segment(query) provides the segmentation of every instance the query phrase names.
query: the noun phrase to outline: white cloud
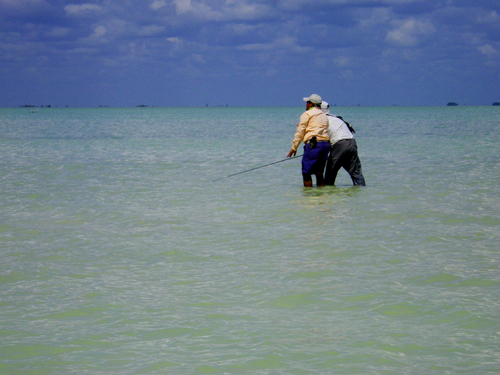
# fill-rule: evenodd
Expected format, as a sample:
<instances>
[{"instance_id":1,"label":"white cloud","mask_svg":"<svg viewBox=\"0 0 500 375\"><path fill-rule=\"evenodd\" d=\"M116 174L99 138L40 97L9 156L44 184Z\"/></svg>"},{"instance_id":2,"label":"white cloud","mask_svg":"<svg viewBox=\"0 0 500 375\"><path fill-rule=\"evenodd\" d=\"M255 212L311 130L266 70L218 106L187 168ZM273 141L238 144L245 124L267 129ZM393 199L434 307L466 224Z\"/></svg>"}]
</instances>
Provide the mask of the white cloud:
<instances>
[{"instance_id":1,"label":"white cloud","mask_svg":"<svg viewBox=\"0 0 500 375\"><path fill-rule=\"evenodd\" d=\"M274 9L270 7L271 6L253 3L248 3L248 0L226 0L223 5L217 7L211 6L202 1L182 0L174 0L177 15L180 15L190 13L198 19L213 21L222 21L240 19L255 19L270 14Z\"/></svg>"},{"instance_id":2,"label":"white cloud","mask_svg":"<svg viewBox=\"0 0 500 375\"><path fill-rule=\"evenodd\" d=\"M232 17L244 19L251 19L265 15L271 13L271 9L267 6L257 4L253 3L254 4L248 4L245 2L240 2L229 8L227 8L226 14Z\"/></svg>"},{"instance_id":3,"label":"white cloud","mask_svg":"<svg viewBox=\"0 0 500 375\"><path fill-rule=\"evenodd\" d=\"M422 40L426 39L434 34L436 30L434 26L430 22L426 21L425 22L416 20L412 18L405 21L396 29L389 32L386 37L386 41L400 46L409 47L417 46Z\"/></svg>"},{"instance_id":4,"label":"white cloud","mask_svg":"<svg viewBox=\"0 0 500 375\"><path fill-rule=\"evenodd\" d=\"M349 0L278 0L277 5L280 8L288 10L297 10L306 7L315 7L327 5L337 5L348 6L352 5L356 7L368 6L369 7L373 4L378 6L381 5L396 5L414 3L419 1L417 0L359 0L355 1Z\"/></svg>"},{"instance_id":5,"label":"white cloud","mask_svg":"<svg viewBox=\"0 0 500 375\"><path fill-rule=\"evenodd\" d=\"M181 14L185 13L194 9L192 4L191 1L192 0L176 0L174 1L176 8L176 10L177 14ZM201 3L200 6L200 7L204 7Z\"/></svg>"},{"instance_id":6,"label":"white cloud","mask_svg":"<svg viewBox=\"0 0 500 375\"><path fill-rule=\"evenodd\" d=\"M77 4L71 4L64 7L64 8L68 15L79 15L95 11L99 11L103 8L102 7L98 5L85 3L87 4L75 5Z\"/></svg>"},{"instance_id":7,"label":"white cloud","mask_svg":"<svg viewBox=\"0 0 500 375\"><path fill-rule=\"evenodd\" d=\"M175 44L180 44L181 40L177 37L171 37L167 38L167 40L168 41Z\"/></svg>"},{"instance_id":8,"label":"white cloud","mask_svg":"<svg viewBox=\"0 0 500 375\"><path fill-rule=\"evenodd\" d=\"M483 54L487 56L491 56L496 55L498 51L493 48L490 44L486 44L482 46L477 47L479 48L477 49Z\"/></svg>"},{"instance_id":9,"label":"white cloud","mask_svg":"<svg viewBox=\"0 0 500 375\"><path fill-rule=\"evenodd\" d=\"M351 61L351 60L349 57L345 56L339 56L335 58L334 61L337 66L342 67L349 66Z\"/></svg>"},{"instance_id":10,"label":"white cloud","mask_svg":"<svg viewBox=\"0 0 500 375\"><path fill-rule=\"evenodd\" d=\"M155 0L154 2L149 5L150 9L154 10L158 10L166 6L167 5L165 0Z\"/></svg>"},{"instance_id":11,"label":"white cloud","mask_svg":"<svg viewBox=\"0 0 500 375\"><path fill-rule=\"evenodd\" d=\"M90 36L94 38L99 38L103 36L107 33L107 31L106 27L102 26L98 26L94 29L94 33Z\"/></svg>"},{"instance_id":12,"label":"white cloud","mask_svg":"<svg viewBox=\"0 0 500 375\"><path fill-rule=\"evenodd\" d=\"M191 61L198 64L206 64L206 62L200 54L193 54L191 57Z\"/></svg>"},{"instance_id":13,"label":"white cloud","mask_svg":"<svg viewBox=\"0 0 500 375\"><path fill-rule=\"evenodd\" d=\"M264 52L275 51L297 52L300 53L310 49L306 47L301 47L296 43L296 39L292 37L283 37L274 40L269 43L261 43L249 44L243 45L238 47L238 49L246 51Z\"/></svg>"},{"instance_id":14,"label":"white cloud","mask_svg":"<svg viewBox=\"0 0 500 375\"><path fill-rule=\"evenodd\" d=\"M40 5L45 4L46 4L44 0L0 0L0 6L8 8L18 9L27 7Z\"/></svg>"},{"instance_id":15,"label":"white cloud","mask_svg":"<svg viewBox=\"0 0 500 375\"><path fill-rule=\"evenodd\" d=\"M390 10L387 8L375 8L370 10L367 17L363 18L358 22L361 27L373 27L378 25L387 23L391 17Z\"/></svg>"},{"instance_id":16,"label":"white cloud","mask_svg":"<svg viewBox=\"0 0 500 375\"><path fill-rule=\"evenodd\" d=\"M478 22L481 23L491 23L496 24L500 23L500 16L497 12L493 10L488 13L484 15L480 15L478 18Z\"/></svg>"},{"instance_id":17,"label":"white cloud","mask_svg":"<svg viewBox=\"0 0 500 375\"><path fill-rule=\"evenodd\" d=\"M176 37L170 37L165 39L172 44L171 49L171 53L174 52L180 51L182 48L182 41L180 38Z\"/></svg>"},{"instance_id":18,"label":"white cloud","mask_svg":"<svg viewBox=\"0 0 500 375\"><path fill-rule=\"evenodd\" d=\"M485 35L481 34L466 33L462 35L462 39L467 43L475 45L478 45L484 43L484 36Z\"/></svg>"}]
</instances>

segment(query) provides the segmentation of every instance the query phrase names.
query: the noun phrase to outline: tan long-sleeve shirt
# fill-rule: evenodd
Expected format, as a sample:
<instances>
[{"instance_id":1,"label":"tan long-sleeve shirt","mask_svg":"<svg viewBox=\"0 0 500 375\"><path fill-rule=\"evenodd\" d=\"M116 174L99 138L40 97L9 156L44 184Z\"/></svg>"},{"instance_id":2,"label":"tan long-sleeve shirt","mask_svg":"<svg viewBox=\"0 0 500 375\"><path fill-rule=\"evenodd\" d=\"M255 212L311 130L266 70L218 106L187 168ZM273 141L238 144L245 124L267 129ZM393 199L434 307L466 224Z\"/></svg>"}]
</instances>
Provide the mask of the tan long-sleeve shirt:
<instances>
[{"instance_id":1,"label":"tan long-sleeve shirt","mask_svg":"<svg viewBox=\"0 0 500 375\"><path fill-rule=\"evenodd\" d=\"M329 141L328 132L328 118L321 110L315 107L313 107L301 114L300 122L297 126L297 130L292 143L292 150L296 151L302 141L305 143L310 140L315 135L318 141Z\"/></svg>"}]
</instances>

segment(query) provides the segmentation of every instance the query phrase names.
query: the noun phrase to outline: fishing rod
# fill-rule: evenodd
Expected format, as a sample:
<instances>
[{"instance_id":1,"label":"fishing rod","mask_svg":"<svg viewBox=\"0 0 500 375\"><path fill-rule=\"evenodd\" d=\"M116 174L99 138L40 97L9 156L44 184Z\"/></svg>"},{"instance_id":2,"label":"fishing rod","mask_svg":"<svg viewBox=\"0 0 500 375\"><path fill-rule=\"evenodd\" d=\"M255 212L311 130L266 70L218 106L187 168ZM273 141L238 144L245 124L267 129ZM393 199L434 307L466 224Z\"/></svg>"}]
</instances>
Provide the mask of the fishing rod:
<instances>
[{"instance_id":1,"label":"fishing rod","mask_svg":"<svg viewBox=\"0 0 500 375\"><path fill-rule=\"evenodd\" d=\"M275 164L289 160L299 157L304 156L302 155L297 155L292 157L281 160L264 165L256 167L246 170L236 173L223 177L222 177L211 181L213 182L227 178L234 176L251 171L269 166Z\"/></svg>"}]
</instances>

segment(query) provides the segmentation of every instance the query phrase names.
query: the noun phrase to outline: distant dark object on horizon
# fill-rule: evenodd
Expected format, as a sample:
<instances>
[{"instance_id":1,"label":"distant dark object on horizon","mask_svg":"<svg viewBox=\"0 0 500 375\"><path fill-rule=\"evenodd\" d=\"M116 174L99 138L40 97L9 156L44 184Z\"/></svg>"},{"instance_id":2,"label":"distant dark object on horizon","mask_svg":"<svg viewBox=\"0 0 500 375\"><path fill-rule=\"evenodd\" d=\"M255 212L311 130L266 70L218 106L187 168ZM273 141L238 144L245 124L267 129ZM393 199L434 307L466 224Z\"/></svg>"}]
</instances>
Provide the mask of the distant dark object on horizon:
<instances>
[{"instance_id":1,"label":"distant dark object on horizon","mask_svg":"<svg viewBox=\"0 0 500 375\"><path fill-rule=\"evenodd\" d=\"M148 107L147 105L141 104L143 105L138 105L135 107L139 107L143 108Z\"/></svg>"},{"instance_id":2,"label":"distant dark object on horizon","mask_svg":"<svg viewBox=\"0 0 500 375\"><path fill-rule=\"evenodd\" d=\"M495 102L491 105L496 106L500 106L500 102Z\"/></svg>"},{"instance_id":3,"label":"distant dark object on horizon","mask_svg":"<svg viewBox=\"0 0 500 375\"><path fill-rule=\"evenodd\" d=\"M457 106L459 105L455 102L450 102L446 105L449 106Z\"/></svg>"},{"instance_id":4,"label":"distant dark object on horizon","mask_svg":"<svg viewBox=\"0 0 500 375\"><path fill-rule=\"evenodd\" d=\"M224 104L221 104L213 106L216 107L221 108L225 107L229 107L229 106L228 104L222 105ZM209 106L209 105L207 102L206 105L207 109Z\"/></svg>"}]
</instances>

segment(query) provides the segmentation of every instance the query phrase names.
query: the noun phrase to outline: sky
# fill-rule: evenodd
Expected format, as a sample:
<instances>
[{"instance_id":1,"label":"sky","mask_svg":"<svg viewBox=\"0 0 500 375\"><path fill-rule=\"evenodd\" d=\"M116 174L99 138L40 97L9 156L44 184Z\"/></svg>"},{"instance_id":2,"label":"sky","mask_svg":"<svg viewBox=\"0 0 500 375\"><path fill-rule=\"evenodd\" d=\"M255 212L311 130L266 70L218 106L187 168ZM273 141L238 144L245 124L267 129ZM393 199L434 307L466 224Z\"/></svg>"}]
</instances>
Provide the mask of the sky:
<instances>
[{"instance_id":1,"label":"sky","mask_svg":"<svg viewBox=\"0 0 500 375\"><path fill-rule=\"evenodd\" d=\"M17 107L23 105L85 107L105 106L122 107L141 105L166 107L259 106L303 106L302 98L315 92L334 106L440 106L452 101L462 105L489 105L500 100L500 0L154 0L0 0L0 107Z\"/></svg>"}]
</instances>

